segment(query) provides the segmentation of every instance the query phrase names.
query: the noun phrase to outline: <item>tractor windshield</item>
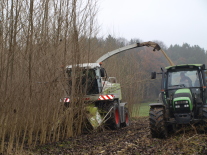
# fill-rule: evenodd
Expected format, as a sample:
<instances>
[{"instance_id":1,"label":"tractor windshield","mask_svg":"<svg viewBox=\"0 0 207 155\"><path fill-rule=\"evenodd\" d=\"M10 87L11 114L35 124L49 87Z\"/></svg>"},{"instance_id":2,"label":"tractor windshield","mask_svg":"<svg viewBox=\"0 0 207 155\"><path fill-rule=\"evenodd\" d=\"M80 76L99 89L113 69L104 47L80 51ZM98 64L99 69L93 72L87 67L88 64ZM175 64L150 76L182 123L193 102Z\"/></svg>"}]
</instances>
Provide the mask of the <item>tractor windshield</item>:
<instances>
[{"instance_id":1,"label":"tractor windshield","mask_svg":"<svg viewBox=\"0 0 207 155\"><path fill-rule=\"evenodd\" d=\"M200 87L200 83L199 79L198 72L197 70L192 70L194 71L183 71L169 72L168 75L168 89L171 89L183 87Z\"/></svg>"}]
</instances>

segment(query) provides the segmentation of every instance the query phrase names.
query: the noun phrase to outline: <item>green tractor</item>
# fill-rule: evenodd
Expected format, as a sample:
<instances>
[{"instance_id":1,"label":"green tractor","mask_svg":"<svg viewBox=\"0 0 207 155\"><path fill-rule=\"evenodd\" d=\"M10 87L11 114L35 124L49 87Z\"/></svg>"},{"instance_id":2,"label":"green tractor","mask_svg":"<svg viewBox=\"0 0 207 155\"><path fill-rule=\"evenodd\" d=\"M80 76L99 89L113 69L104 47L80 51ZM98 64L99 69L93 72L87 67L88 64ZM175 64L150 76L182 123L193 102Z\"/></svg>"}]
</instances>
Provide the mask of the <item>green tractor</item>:
<instances>
[{"instance_id":1,"label":"green tractor","mask_svg":"<svg viewBox=\"0 0 207 155\"><path fill-rule=\"evenodd\" d=\"M165 69L161 69L161 73L152 72L151 79L155 79L157 74L162 74L161 87L161 92L159 95L159 103L151 103L150 106L149 117L151 134L153 138L166 138L170 130L175 128L180 125L187 124L202 124L207 125L207 114L206 89L206 85L205 64L188 64L186 65L180 65L165 67Z\"/></svg>"}]
</instances>

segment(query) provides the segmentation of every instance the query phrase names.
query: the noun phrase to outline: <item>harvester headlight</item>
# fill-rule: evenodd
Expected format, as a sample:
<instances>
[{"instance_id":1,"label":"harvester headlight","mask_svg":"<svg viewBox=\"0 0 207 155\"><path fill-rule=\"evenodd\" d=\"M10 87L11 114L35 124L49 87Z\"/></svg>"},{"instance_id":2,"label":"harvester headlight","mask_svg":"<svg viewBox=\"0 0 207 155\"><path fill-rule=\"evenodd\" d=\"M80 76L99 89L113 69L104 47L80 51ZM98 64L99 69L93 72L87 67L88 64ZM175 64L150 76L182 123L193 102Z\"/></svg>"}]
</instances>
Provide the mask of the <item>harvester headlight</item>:
<instances>
[{"instance_id":1,"label":"harvester headlight","mask_svg":"<svg viewBox=\"0 0 207 155\"><path fill-rule=\"evenodd\" d=\"M185 105L183 106L185 107L189 107L189 105L187 104Z\"/></svg>"},{"instance_id":2,"label":"harvester headlight","mask_svg":"<svg viewBox=\"0 0 207 155\"><path fill-rule=\"evenodd\" d=\"M174 103L177 104L177 101Z\"/></svg>"},{"instance_id":3,"label":"harvester headlight","mask_svg":"<svg viewBox=\"0 0 207 155\"><path fill-rule=\"evenodd\" d=\"M188 103L188 101L183 101L183 103Z\"/></svg>"}]
</instances>

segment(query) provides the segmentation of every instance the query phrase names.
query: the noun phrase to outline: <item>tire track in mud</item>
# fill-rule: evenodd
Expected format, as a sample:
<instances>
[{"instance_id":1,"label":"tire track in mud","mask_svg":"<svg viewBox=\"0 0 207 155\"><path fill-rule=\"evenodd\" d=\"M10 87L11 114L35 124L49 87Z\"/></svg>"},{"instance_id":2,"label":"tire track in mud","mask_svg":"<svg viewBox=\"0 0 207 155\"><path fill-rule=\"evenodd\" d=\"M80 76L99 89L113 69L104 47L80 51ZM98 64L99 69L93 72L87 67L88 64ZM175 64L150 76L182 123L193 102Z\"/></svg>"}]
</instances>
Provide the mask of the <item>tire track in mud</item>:
<instances>
[{"instance_id":1,"label":"tire track in mud","mask_svg":"<svg viewBox=\"0 0 207 155\"><path fill-rule=\"evenodd\" d=\"M167 154L171 155L178 154L207 154L207 134L197 134L193 129L188 131L173 134L168 139L163 139L151 138L149 126L149 117L142 118L133 119L130 126L122 128L118 130L106 130L102 132L94 132L89 134L85 134L75 137L69 139L64 141L46 145L38 148L37 154L46 155L51 154L60 155L64 154L73 155L134 155L143 154L150 155Z\"/></svg>"},{"instance_id":2,"label":"tire track in mud","mask_svg":"<svg viewBox=\"0 0 207 155\"><path fill-rule=\"evenodd\" d=\"M110 139L111 142L106 145L103 150L98 153L100 154L127 154L127 150L132 148L136 146L135 140L136 141L140 139L140 137L144 137L144 138L148 135L148 124L136 124L136 126L133 122L132 125L129 127L123 128L119 130L115 131L114 130L116 136L114 140L112 138L112 140ZM109 132L109 135L113 133Z\"/></svg>"}]
</instances>

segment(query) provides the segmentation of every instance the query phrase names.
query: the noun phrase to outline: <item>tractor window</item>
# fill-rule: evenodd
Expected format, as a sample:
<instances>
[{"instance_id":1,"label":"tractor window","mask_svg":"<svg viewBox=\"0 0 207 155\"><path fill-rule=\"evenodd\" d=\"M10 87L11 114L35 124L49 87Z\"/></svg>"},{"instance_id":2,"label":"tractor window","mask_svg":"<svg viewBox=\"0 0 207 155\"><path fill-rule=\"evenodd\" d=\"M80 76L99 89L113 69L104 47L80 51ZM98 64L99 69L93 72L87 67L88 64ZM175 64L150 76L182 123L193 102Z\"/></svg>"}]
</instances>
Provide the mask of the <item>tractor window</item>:
<instances>
[{"instance_id":1,"label":"tractor window","mask_svg":"<svg viewBox=\"0 0 207 155\"><path fill-rule=\"evenodd\" d=\"M170 88L183 87L200 87L199 77L198 76L198 72L195 70L191 71L185 71L169 72L168 75L168 86L169 90Z\"/></svg>"}]
</instances>

